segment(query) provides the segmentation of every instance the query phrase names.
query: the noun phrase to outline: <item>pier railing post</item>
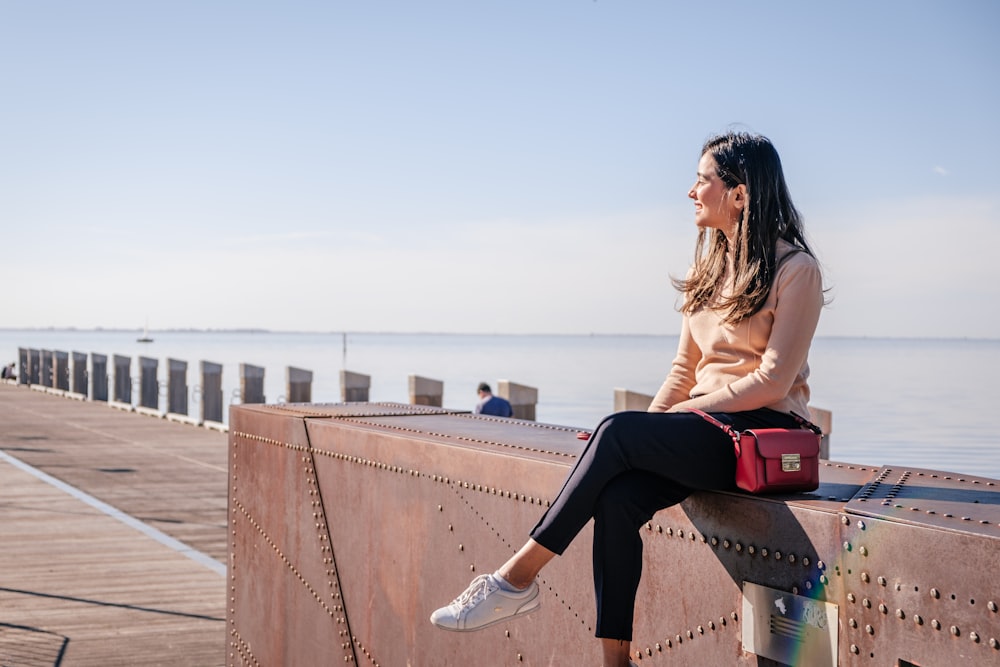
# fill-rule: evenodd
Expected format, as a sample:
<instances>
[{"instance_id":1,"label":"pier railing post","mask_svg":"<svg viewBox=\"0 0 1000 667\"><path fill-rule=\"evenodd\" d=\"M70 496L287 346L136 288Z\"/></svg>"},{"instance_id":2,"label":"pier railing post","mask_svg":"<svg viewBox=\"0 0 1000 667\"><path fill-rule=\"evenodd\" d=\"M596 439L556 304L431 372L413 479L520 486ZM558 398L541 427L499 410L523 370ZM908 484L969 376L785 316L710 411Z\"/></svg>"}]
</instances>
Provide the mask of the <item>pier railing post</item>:
<instances>
[{"instance_id":1,"label":"pier railing post","mask_svg":"<svg viewBox=\"0 0 1000 667\"><path fill-rule=\"evenodd\" d=\"M653 396L632 391L622 388L614 388L614 395L613 412L632 411L646 411L652 402Z\"/></svg>"},{"instance_id":2,"label":"pier railing post","mask_svg":"<svg viewBox=\"0 0 1000 667\"><path fill-rule=\"evenodd\" d=\"M371 376L345 370L341 370L340 375L341 397L341 402L368 402L371 382Z\"/></svg>"},{"instance_id":3,"label":"pier railing post","mask_svg":"<svg viewBox=\"0 0 1000 667\"><path fill-rule=\"evenodd\" d=\"M27 371L28 384L32 385L36 385L40 384L42 351L35 349L29 349L28 354L28 373Z\"/></svg>"},{"instance_id":4,"label":"pier railing post","mask_svg":"<svg viewBox=\"0 0 1000 667\"><path fill-rule=\"evenodd\" d=\"M113 356L113 371L114 375L113 386L113 402L126 405L131 407L132 395L131 397L132 390L130 370L131 370L131 357L115 354Z\"/></svg>"},{"instance_id":5,"label":"pier railing post","mask_svg":"<svg viewBox=\"0 0 1000 667\"><path fill-rule=\"evenodd\" d=\"M222 410L223 406L222 389L222 364L218 364L212 361L201 361L201 421L222 424Z\"/></svg>"},{"instance_id":6,"label":"pier railing post","mask_svg":"<svg viewBox=\"0 0 1000 667\"><path fill-rule=\"evenodd\" d=\"M18 347L18 366L17 383L20 385L25 385L29 383L30 353L28 349Z\"/></svg>"},{"instance_id":7,"label":"pier railing post","mask_svg":"<svg viewBox=\"0 0 1000 667\"><path fill-rule=\"evenodd\" d=\"M538 392L537 388L511 382L507 380L499 380L497 395L508 400L511 404L514 418L534 421L536 417L536 408L538 400Z\"/></svg>"},{"instance_id":8,"label":"pier railing post","mask_svg":"<svg viewBox=\"0 0 1000 667\"><path fill-rule=\"evenodd\" d=\"M159 389L157 377L158 371L158 359L139 356L139 407L149 411L158 411L159 407Z\"/></svg>"},{"instance_id":9,"label":"pier railing post","mask_svg":"<svg viewBox=\"0 0 1000 667\"><path fill-rule=\"evenodd\" d=\"M820 445L820 458L829 460L830 444L830 436L832 432L832 412L829 410L809 406L809 417L812 422L821 428L823 434Z\"/></svg>"},{"instance_id":10,"label":"pier railing post","mask_svg":"<svg viewBox=\"0 0 1000 667\"><path fill-rule=\"evenodd\" d=\"M188 395L187 374L188 363L186 361L167 358L167 414L188 415Z\"/></svg>"},{"instance_id":11,"label":"pier railing post","mask_svg":"<svg viewBox=\"0 0 1000 667\"><path fill-rule=\"evenodd\" d=\"M248 404L261 404L266 402L264 392L264 385L265 369L262 367L241 363L239 367L240 371L240 391L241 403Z\"/></svg>"},{"instance_id":12,"label":"pier railing post","mask_svg":"<svg viewBox=\"0 0 1000 667\"><path fill-rule=\"evenodd\" d=\"M53 366L53 377L52 388L66 392L69 391L69 355L66 351L56 351L52 352Z\"/></svg>"},{"instance_id":13,"label":"pier railing post","mask_svg":"<svg viewBox=\"0 0 1000 667\"><path fill-rule=\"evenodd\" d=\"M442 407L443 403L443 399L444 385L443 381L431 379L412 374L408 376L409 398L409 403L415 405L422 405L438 407Z\"/></svg>"},{"instance_id":14,"label":"pier railing post","mask_svg":"<svg viewBox=\"0 0 1000 667\"><path fill-rule=\"evenodd\" d=\"M201 421L221 424L223 420L223 414L222 365L214 362L200 361L201 379Z\"/></svg>"},{"instance_id":15,"label":"pier railing post","mask_svg":"<svg viewBox=\"0 0 1000 667\"><path fill-rule=\"evenodd\" d=\"M39 361L38 382L32 384L38 384L44 387L53 387L52 362L52 352L49 350L41 350L39 356Z\"/></svg>"},{"instance_id":16,"label":"pier railing post","mask_svg":"<svg viewBox=\"0 0 1000 667\"><path fill-rule=\"evenodd\" d=\"M79 397L86 398L88 395L88 383L87 354L81 352L73 351L71 354L72 363L71 368L71 387L70 391Z\"/></svg>"},{"instance_id":17,"label":"pier railing post","mask_svg":"<svg viewBox=\"0 0 1000 667\"><path fill-rule=\"evenodd\" d=\"M107 355L96 353L90 353L90 362L89 385L90 385L89 396L92 401L98 401L107 402L109 396L107 360Z\"/></svg>"},{"instance_id":18,"label":"pier railing post","mask_svg":"<svg viewBox=\"0 0 1000 667\"><path fill-rule=\"evenodd\" d=\"M286 403L307 403L311 402L311 389L313 378L313 372L309 370L288 366L286 368Z\"/></svg>"}]
</instances>

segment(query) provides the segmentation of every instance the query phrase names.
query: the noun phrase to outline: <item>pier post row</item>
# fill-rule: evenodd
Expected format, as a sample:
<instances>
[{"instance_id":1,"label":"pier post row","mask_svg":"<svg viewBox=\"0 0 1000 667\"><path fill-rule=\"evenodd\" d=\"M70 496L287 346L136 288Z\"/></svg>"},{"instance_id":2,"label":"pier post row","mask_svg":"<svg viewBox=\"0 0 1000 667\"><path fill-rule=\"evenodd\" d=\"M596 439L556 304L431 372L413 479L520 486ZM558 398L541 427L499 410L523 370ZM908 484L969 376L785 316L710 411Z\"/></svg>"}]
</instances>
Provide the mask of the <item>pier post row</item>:
<instances>
[{"instance_id":1,"label":"pier post row","mask_svg":"<svg viewBox=\"0 0 1000 667\"><path fill-rule=\"evenodd\" d=\"M496 666L600 664L599 644L595 640L590 527L541 573L542 608L530 615L465 636L432 628L427 617L478 574L491 572L518 548L555 496L582 446L573 428L454 412L434 407L383 403L233 406L230 413L229 501L231 542L228 577L229 665L315 664L318 655L330 664L439 665L487 664ZM1000 579L995 576L1000 548L1000 481L898 466L871 467L823 460L820 487L813 493L764 497L732 492L703 492L658 513L641 529L645 568L636 603L633 660L639 665L807 665L811 667L981 665L1000 663Z\"/></svg>"}]
</instances>

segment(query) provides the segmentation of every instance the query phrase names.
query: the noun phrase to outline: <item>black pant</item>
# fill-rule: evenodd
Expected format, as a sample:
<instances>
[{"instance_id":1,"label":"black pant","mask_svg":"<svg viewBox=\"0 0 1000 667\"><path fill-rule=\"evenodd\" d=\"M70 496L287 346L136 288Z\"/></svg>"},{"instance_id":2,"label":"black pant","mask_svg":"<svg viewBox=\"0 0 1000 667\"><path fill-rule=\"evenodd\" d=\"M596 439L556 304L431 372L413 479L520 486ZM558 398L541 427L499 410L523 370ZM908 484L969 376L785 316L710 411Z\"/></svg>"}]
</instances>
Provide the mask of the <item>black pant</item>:
<instances>
[{"instance_id":1,"label":"black pant","mask_svg":"<svg viewBox=\"0 0 1000 667\"><path fill-rule=\"evenodd\" d=\"M596 429L552 505L531 532L533 540L560 555L590 519L594 519L593 569L597 608L596 637L631 641L635 597L642 571L642 540L638 530L660 509L679 503L694 491L734 488L735 457L732 439L720 429L692 413L621 412L605 418ZM740 430L767 426L793 428L797 426L793 417L768 409L714 415Z\"/></svg>"}]
</instances>

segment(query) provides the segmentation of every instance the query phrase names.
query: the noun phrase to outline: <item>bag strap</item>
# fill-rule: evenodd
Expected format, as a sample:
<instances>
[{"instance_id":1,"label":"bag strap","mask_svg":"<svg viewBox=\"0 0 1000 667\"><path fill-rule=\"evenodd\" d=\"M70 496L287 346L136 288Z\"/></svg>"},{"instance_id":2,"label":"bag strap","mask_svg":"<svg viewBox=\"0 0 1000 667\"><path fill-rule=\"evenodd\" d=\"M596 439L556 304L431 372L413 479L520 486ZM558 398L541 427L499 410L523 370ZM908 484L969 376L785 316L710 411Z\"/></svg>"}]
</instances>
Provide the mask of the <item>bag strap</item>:
<instances>
[{"instance_id":1,"label":"bag strap","mask_svg":"<svg viewBox=\"0 0 1000 667\"><path fill-rule=\"evenodd\" d=\"M688 411L698 415L710 423L716 426L724 431L732 438L737 459L741 454L740 435L738 431L731 426L717 419L711 415L699 409L689 408Z\"/></svg>"},{"instance_id":2,"label":"bag strap","mask_svg":"<svg viewBox=\"0 0 1000 667\"><path fill-rule=\"evenodd\" d=\"M741 452L740 439L740 433L730 425L719 420L706 412L699 409L689 408L686 411L696 414L726 432L733 440L737 457L739 457ZM816 425L795 413L791 412L791 416L795 418L800 427L810 430L818 436L822 436L822 430Z\"/></svg>"},{"instance_id":3,"label":"bag strap","mask_svg":"<svg viewBox=\"0 0 1000 667\"><path fill-rule=\"evenodd\" d=\"M817 435L822 436L823 434L822 429L817 425L802 417L794 412L790 412L791 416L795 418L800 427L809 429L810 430Z\"/></svg>"}]
</instances>

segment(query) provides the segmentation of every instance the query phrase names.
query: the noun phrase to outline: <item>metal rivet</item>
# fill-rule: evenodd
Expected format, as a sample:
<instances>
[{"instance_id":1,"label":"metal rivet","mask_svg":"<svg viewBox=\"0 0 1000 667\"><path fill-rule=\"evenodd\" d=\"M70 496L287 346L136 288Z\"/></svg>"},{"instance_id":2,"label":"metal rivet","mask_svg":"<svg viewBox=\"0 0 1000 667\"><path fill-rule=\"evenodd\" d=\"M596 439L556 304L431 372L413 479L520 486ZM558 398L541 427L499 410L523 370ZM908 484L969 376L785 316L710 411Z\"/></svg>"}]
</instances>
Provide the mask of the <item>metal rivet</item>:
<instances>
[{"instance_id":1,"label":"metal rivet","mask_svg":"<svg viewBox=\"0 0 1000 667\"><path fill-rule=\"evenodd\" d=\"M932 619L931 624L932 627L936 630L940 630L941 626L941 623L936 619Z\"/></svg>"},{"instance_id":2,"label":"metal rivet","mask_svg":"<svg viewBox=\"0 0 1000 667\"><path fill-rule=\"evenodd\" d=\"M850 650L852 654L859 654L859 649L857 645L852 644L850 647Z\"/></svg>"},{"instance_id":3,"label":"metal rivet","mask_svg":"<svg viewBox=\"0 0 1000 667\"><path fill-rule=\"evenodd\" d=\"M807 556L802 558L802 565L808 567L810 563L810 559Z\"/></svg>"},{"instance_id":4,"label":"metal rivet","mask_svg":"<svg viewBox=\"0 0 1000 667\"><path fill-rule=\"evenodd\" d=\"M979 643L980 639L979 635L975 632L971 632L969 636L971 641L975 643Z\"/></svg>"},{"instance_id":5,"label":"metal rivet","mask_svg":"<svg viewBox=\"0 0 1000 667\"><path fill-rule=\"evenodd\" d=\"M869 598L864 598L862 602L862 605L866 608L871 608L872 604Z\"/></svg>"},{"instance_id":6,"label":"metal rivet","mask_svg":"<svg viewBox=\"0 0 1000 667\"><path fill-rule=\"evenodd\" d=\"M992 638L989 640L989 644L991 648L996 649L1000 648L1000 640L999 642L996 638Z\"/></svg>"},{"instance_id":7,"label":"metal rivet","mask_svg":"<svg viewBox=\"0 0 1000 667\"><path fill-rule=\"evenodd\" d=\"M988 602L988 609L992 612L997 612L998 608L998 606L996 602L992 600Z\"/></svg>"},{"instance_id":8,"label":"metal rivet","mask_svg":"<svg viewBox=\"0 0 1000 667\"><path fill-rule=\"evenodd\" d=\"M856 596L852 593L848 593L847 598L849 602L854 603L856 600Z\"/></svg>"},{"instance_id":9,"label":"metal rivet","mask_svg":"<svg viewBox=\"0 0 1000 667\"><path fill-rule=\"evenodd\" d=\"M781 560L782 556L781 552L779 551L775 551L774 556L775 559L777 560Z\"/></svg>"},{"instance_id":10,"label":"metal rivet","mask_svg":"<svg viewBox=\"0 0 1000 667\"><path fill-rule=\"evenodd\" d=\"M750 555L754 555L756 553L756 549L754 545L749 545L748 548L748 552Z\"/></svg>"},{"instance_id":11,"label":"metal rivet","mask_svg":"<svg viewBox=\"0 0 1000 667\"><path fill-rule=\"evenodd\" d=\"M841 519L843 525L847 525L851 522L850 521L849 517L845 516L842 516Z\"/></svg>"},{"instance_id":12,"label":"metal rivet","mask_svg":"<svg viewBox=\"0 0 1000 667\"><path fill-rule=\"evenodd\" d=\"M883 587L887 585L887 581L885 577L884 576L880 576L877 578L877 582Z\"/></svg>"},{"instance_id":13,"label":"metal rivet","mask_svg":"<svg viewBox=\"0 0 1000 667\"><path fill-rule=\"evenodd\" d=\"M886 605L884 603L880 603L878 608L881 613L886 614L887 614L888 609Z\"/></svg>"},{"instance_id":14,"label":"metal rivet","mask_svg":"<svg viewBox=\"0 0 1000 667\"><path fill-rule=\"evenodd\" d=\"M915 624L919 625L923 625L923 620L921 616L917 614L914 618L914 620Z\"/></svg>"},{"instance_id":15,"label":"metal rivet","mask_svg":"<svg viewBox=\"0 0 1000 667\"><path fill-rule=\"evenodd\" d=\"M954 625L950 627L950 631L952 635L956 636L956 637L960 635L960 631L958 627Z\"/></svg>"},{"instance_id":16,"label":"metal rivet","mask_svg":"<svg viewBox=\"0 0 1000 667\"><path fill-rule=\"evenodd\" d=\"M865 530L866 527L864 522L860 520L859 520L857 524L857 527L862 530Z\"/></svg>"},{"instance_id":17,"label":"metal rivet","mask_svg":"<svg viewBox=\"0 0 1000 667\"><path fill-rule=\"evenodd\" d=\"M843 544L843 549L846 551L850 551L853 549L852 548L851 544L847 541L846 540Z\"/></svg>"},{"instance_id":18,"label":"metal rivet","mask_svg":"<svg viewBox=\"0 0 1000 667\"><path fill-rule=\"evenodd\" d=\"M901 609L897 609L895 613L896 617L900 619L904 619L905 617L905 612Z\"/></svg>"},{"instance_id":19,"label":"metal rivet","mask_svg":"<svg viewBox=\"0 0 1000 667\"><path fill-rule=\"evenodd\" d=\"M870 579L870 575L866 572L862 572L861 574L861 578L862 582L867 583L869 583Z\"/></svg>"},{"instance_id":20,"label":"metal rivet","mask_svg":"<svg viewBox=\"0 0 1000 667\"><path fill-rule=\"evenodd\" d=\"M797 557L793 554L789 554L788 557L788 561L790 564L794 564Z\"/></svg>"},{"instance_id":21,"label":"metal rivet","mask_svg":"<svg viewBox=\"0 0 1000 667\"><path fill-rule=\"evenodd\" d=\"M737 542L735 546L736 551L738 552L742 552L743 550L743 546L741 543Z\"/></svg>"},{"instance_id":22,"label":"metal rivet","mask_svg":"<svg viewBox=\"0 0 1000 667\"><path fill-rule=\"evenodd\" d=\"M730 541L727 539L726 538L723 542L723 545L725 549L729 549L731 545Z\"/></svg>"},{"instance_id":23,"label":"metal rivet","mask_svg":"<svg viewBox=\"0 0 1000 667\"><path fill-rule=\"evenodd\" d=\"M853 629L858 627L858 623L855 619L851 618L848 623L851 628Z\"/></svg>"},{"instance_id":24,"label":"metal rivet","mask_svg":"<svg viewBox=\"0 0 1000 667\"><path fill-rule=\"evenodd\" d=\"M875 634L874 629L872 625L868 624L865 628L866 633L873 636Z\"/></svg>"},{"instance_id":25,"label":"metal rivet","mask_svg":"<svg viewBox=\"0 0 1000 667\"><path fill-rule=\"evenodd\" d=\"M868 551L866 546L861 546L859 551L862 556L866 556L868 555Z\"/></svg>"},{"instance_id":26,"label":"metal rivet","mask_svg":"<svg viewBox=\"0 0 1000 667\"><path fill-rule=\"evenodd\" d=\"M940 597L940 593L937 588L932 588L930 591L930 595L935 599L941 598Z\"/></svg>"}]
</instances>

